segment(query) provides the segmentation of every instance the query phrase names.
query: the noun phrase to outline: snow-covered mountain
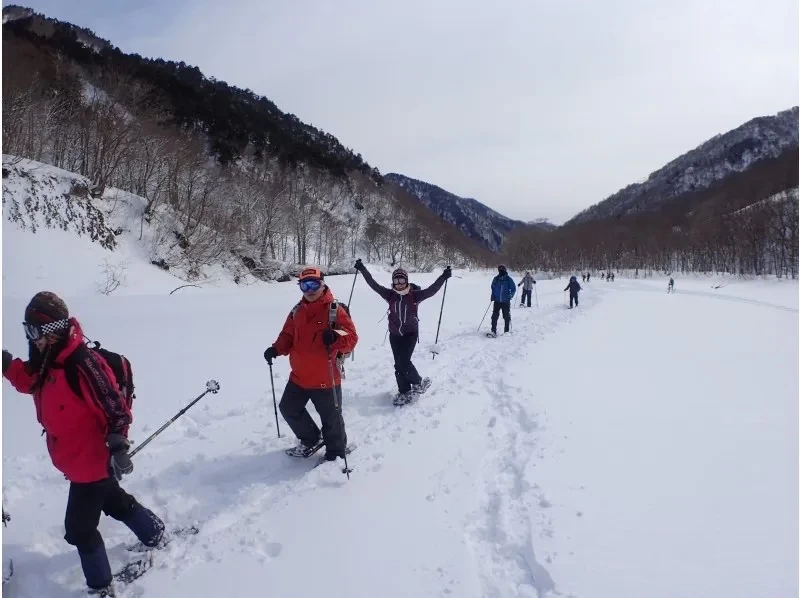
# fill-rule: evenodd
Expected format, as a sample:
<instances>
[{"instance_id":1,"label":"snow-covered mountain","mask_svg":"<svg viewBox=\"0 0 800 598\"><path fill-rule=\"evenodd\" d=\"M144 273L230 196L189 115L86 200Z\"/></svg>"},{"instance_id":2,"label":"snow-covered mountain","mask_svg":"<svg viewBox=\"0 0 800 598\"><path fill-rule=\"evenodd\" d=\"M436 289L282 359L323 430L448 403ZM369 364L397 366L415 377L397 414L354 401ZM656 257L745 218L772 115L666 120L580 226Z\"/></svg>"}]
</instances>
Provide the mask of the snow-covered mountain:
<instances>
[{"instance_id":1,"label":"snow-covered mountain","mask_svg":"<svg viewBox=\"0 0 800 598\"><path fill-rule=\"evenodd\" d=\"M3 16L2 20L3 24L19 19L28 18L33 16L34 12L32 9L15 5L4 6L2 12Z\"/></svg>"},{"instance_id":2,"label":"snow-covered mountain","mask_svg":"<svg viewBox=\"0 0 800 598\"><path fill-rule=\"evenodd\" d=\"M476 200L458 196L432 184L395 173L385 174L386 179L398 185L447 222L454 225L470 238L477 241L492 251L499 251L506 234L515 228L525 226L523 222L507 218ZM550 226L539 224L535 226Z\"/></svg>"},{"instance_id":3,"label":"snow-covered mountain","mask_svg":"<svg viewBox=\"0 0 800 598\"><path fill-rule=\"evenodd\" d=\"M713 137L696 148L680 156L649 176L647 180L641 183L632 184L576 215L568 224L659 210L675 198L691 193L704 190L733 174L746 171L757 162L780 157L784 152L798 148L798 106L771 116L758 117L726 133Z\"/></svg>"}]
</instances>

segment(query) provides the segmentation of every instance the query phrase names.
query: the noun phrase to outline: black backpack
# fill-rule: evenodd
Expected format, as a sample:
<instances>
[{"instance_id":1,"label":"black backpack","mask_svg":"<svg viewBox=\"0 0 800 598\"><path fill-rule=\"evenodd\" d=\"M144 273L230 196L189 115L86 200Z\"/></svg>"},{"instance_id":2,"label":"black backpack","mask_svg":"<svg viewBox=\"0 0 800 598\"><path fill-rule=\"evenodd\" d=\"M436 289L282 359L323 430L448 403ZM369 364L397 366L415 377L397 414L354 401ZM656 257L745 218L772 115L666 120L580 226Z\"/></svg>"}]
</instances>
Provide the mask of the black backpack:
<instances>
[{"instance_id":1,"label":"black backpack","mask_svg":"<svg viewBox=\"0 0 800 598\"><path fill-rule=\"evenodd\" d=\"M85 344L86 350L90 351L97 357L108 365L114 374L118 389L123 396L128 409L131 411L135 397L135 387L133 382L131 365L129 360L123 355L101 348L100 342L95 341ZM81 396L80 385L77 376L77 371L75 367L71 367L68 360L65 364L65 373L67 381L71 389L77 396Z\"/></svg>"}]
</instances>

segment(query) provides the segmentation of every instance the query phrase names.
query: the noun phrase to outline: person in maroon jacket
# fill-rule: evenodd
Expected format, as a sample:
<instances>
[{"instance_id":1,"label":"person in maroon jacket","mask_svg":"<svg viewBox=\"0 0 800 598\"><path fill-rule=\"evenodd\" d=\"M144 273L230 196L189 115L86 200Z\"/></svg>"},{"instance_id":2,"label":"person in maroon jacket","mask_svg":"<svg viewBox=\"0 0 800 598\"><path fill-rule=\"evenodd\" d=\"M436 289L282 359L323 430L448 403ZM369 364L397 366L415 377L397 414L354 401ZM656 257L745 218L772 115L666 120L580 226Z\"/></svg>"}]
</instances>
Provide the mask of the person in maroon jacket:
<instances>
[{"instance_id":1,"label":"person in maroon jacket","mask_svg":"<svg viewBox=\"0 0 800 598\"><path fill-rule=\"evenodd\" d=\"M113 372L105 361L84 344L82 330L76 318L70 318L66 304L55 293L41 292L35 295L27 307L23 324L29 347L29 361L16 360L6 349L2 353L2 374L18 391L33 396L38 421L43 427L49 454L54 465L70 483L65 520L65 541L76 546L90 595L114 596L111 570L103 539L98 530L101 512L125 524L146 547L158 547L164 536L164 523L119 486L122 475L132 473L133 465L128 455L129 443L127 436L132 419L130 408L118 387ZM69 368L80 386L80 394L75 393L68 382L66 372Z\"/></svg>"},{"instance_id":2,"label":"person in maroon jacket","mask_svg":"<svg viewBox=\"0 0 800 598\"><path fill-rule=\"evenodd\" d=\"M432 285L425 289L409 284L408 273L402 268L397 268L392 275L392 289L377 284L360 259L355 262L355 269L362 274L368 285L389 304L388 316L389 338L395 362L395 374L399 395L405 395L414 390L422 383L422 379L411 360L418 338L418 304L435 295L447 279L452 276L449 265Z\"/></svg>"}]
</instances>

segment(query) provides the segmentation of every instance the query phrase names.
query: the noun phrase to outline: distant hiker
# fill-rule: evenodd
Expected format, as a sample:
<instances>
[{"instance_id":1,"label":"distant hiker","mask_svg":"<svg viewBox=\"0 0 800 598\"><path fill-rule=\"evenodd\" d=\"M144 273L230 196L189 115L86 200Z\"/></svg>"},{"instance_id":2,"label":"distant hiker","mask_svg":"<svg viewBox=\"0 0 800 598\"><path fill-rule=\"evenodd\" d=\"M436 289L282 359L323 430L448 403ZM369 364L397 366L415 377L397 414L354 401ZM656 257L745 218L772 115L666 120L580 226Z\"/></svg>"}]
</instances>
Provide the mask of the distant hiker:
<instances>
[{"instance_id":1,"label":"distant hiker","mask_svg":"<svg viewBox=\"0 0 800 598\"><path fill-rule=\"evenodd\" d=\"M585 282L586 282L586 274L584 273L582 273L582 281Z\"/></svg>"},{"instance_id":2,"label":"distant hiker","mask_svg":"<svg viewBox=\"0 0 800 598\"><path fill-rule=\"evenodd\" d=\"M590 282L591 274L589 271L586 275L586 282Z\"/></svg>"},{"instance_id":3,"label":"distant hiker","mask_svg":"<svg viewBox=\"0 0 800 598\"><path fill-rule=\"evenodd\" d=\"M601 280L605 280L605 273L603 273L605 272L601 273Z\"/></svg>"},{"instance_id":4,"label":"distant hiker","mask_svg":"<svg viewBox=\"0 0 800 598\"><path fill-rule=\"evenodd\" d=\"M669 280L668 286L667 293L674 293L674 279L671 277Z\"/></svg>"},{"instance_id":5,"label":"distant hiker","mask_svg":"<svg viewBox=\"0 0 800 598\"><path fill-rule=\"evenodd\" d=\"M395 375L400 401L405 395L421 391L424 382L411 360L419 335L418 304L436 294L445 282L453 274L448 266L432 285L425 289L409 282L408 273L402 268L396 268L392 274L392 288L386 288L376 282L360 259L355 262L355 269L361 273L369 286L388 303L388 324L390 345L393 352Z\"/></svg>"},{"instance_id":6,"label":"distant hiker","mask_svg":"<svg viewBox=\"0 0 800 598\"><path fill-rule=\"evenodd\" d=\"M575 306L578 307L578 293L582 289L575 276L571 276L568 284L564 291L569 290L570 310L573 306L573 300Z\"/></svg>"},{"instance_id":7,"label":"distant hiker","mask_svg":"<svg viewBox=\"0 0 800 598\"><path fill-rule=\"evenodd\" d=\"M346 308L337 302L324 281L324 274L317 268L307 268L301 272L298 285L303 295L301 300L290 312L276 341L264 353L265 360L271 365L274 358L283 355L289 355L291 373L279 405L281 413L299 441L297 446L287 451L287 455L303 458L311 456L324 445L326 449L325 460L330 461L344 457L347 443L342 411L341 373L335 362L337 353L351 353L358 342L357 332ZM321 419L322 428L321 432L305 407L310 399Z\"/></svg>"},{"instance_id":8,"label":"distant hiker","mask_svg":"<svg viewBox=\"0 0 800 598\"><path fill-rule=\"evenodd\" d=\"M496 336L498 319L501 311L504 319L504 332L508 333L510 329L511 318L510 313L510 303L516 291L516 286L512 278L508 275L506 266L501 264L498 268L498 275L495 276L491 284L491 301L494 302L491 320L491 334Z\"/></svg>"},{"instance_id":9,"label":"distant hiker","mask_svg":"<svg viewBox=\"0 0 800 598\"><path fill-rule=\"evenodd\" d=\"M38 420L43 428L51 460L70 482L65 519L65 540L77 549L89 593L100 596L114 596L113 578L103 539L98 530L101 512L126 525L146 547L158 547L164 536L164 522L120 487L119 480L134 469L129 455L128 429L133 419L128 400L118 386L116 376L104 358L85 344L82 330L77 320L70 317L65 302L52 292L38 292L26 307L23 326L28 341L29 361L16 360L7 350L2 350L2 374L19 393L32 394Z\"/></svg>"},{"instance_id":10,"label":"distant hiker","mask_svg":"<svg viewBox=\"0 0 800 598\"><path fill-rule=\"evenodd\" d=\"M527 307L531 308L531 299L533 287L536 283L529 271L526 271L525 275L521 281L517 286L518 287L522 284L523 289L520 306L524 306L527 298Z\"/></svg>"}]
</instances>

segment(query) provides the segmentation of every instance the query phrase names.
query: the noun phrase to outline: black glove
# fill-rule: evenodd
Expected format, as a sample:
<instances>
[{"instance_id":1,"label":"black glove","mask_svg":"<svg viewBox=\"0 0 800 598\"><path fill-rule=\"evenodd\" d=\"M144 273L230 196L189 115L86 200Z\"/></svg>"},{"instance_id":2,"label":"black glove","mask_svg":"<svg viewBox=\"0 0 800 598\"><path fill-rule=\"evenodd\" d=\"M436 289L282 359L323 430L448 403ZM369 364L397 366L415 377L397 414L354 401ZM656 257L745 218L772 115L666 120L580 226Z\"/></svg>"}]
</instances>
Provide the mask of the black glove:
<instances>
[{"instance_id":1,"label":"black glove","mask_svg":"<svg viewBox=\"0 0 800 598\"><path fill-rule=\"evenodd\" d=\"M361 271L362 272L366 269L362 262L361 258L357 259L354 266L357 271Z\"/></svg>"},{"instance_id":2,"label":"black glove","mask_svg":"<svg viewBox=\"0 0 800 598\"><path fill-rule=\"evenodd\" d=\"M270 346L265 350L264 354L264 358L270 366L272 365L273 359L278 356L274 347L275 346Z\"/></svg>"},{"instance_id":3,"label":"black glove","mask_svg":"<svg viewBox=\"0 0 800 598\"><path fill-rule=\"evenodd\" d=\"M107 436L106 443L111 454L109 466L110 473L119 481L121 480L123 475L130 474L133 470L133 464L128 454L130 443L122 434L112 433Z\"/></svg>"},{"instance_id":4,"label":"black glove","mask_svg":"<svg viewBox=\"0 0 800 598\"><path fill-rule=\"evenodd\" d=\"M6 350L2 350L2 373L4 374L10 366L11 362L13 361L13 357L11 353Z\"/></svg>"},{"instance_id":5,"label":"black glove","mask_svg":"<svg viewBox=\"0 0 800 598\"><path fill-rule=\"evenodd\" d=\"M442 275L445 280L449 279L452 275L452 272L450 266L447 266L444 270Z\"/></svg>"},{"instance_id":6,"label":"black glove","mask_svg":"<svg viewBox=\"0 0 800 598\"><path fill-rule=\"evenodd\" d=\"M533 280L533 284L536 284L536 282L537 281Z\"/></svg>"},{"instance_id":7,"label":"black glove","mask_svg":"<svg viewBox=\"0 0 800 598\"><path fill-rule=\"evenodd\" d=\"M326 347L329 347L337 340L338 336L334 330L329 328L324 331L322 335L322 340Z\"/></svg>"}]
</instances>

